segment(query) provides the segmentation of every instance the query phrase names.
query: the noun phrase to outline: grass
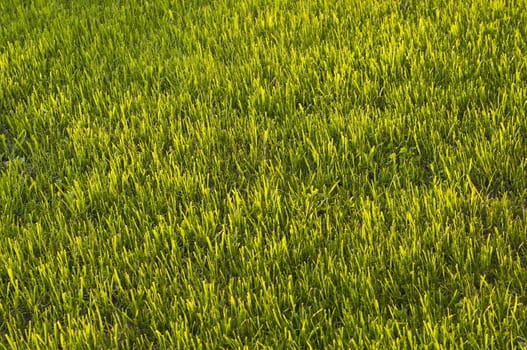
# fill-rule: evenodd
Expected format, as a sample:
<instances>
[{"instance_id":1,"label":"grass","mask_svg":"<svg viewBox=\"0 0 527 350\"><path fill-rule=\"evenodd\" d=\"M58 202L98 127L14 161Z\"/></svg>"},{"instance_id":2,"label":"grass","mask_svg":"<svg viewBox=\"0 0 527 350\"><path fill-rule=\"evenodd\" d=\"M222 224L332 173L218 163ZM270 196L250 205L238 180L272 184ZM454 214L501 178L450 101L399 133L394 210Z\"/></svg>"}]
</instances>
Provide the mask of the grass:
<instances>
[{"instance_id":1,"label":"grass","mask_svg":"<svg viewBox=\"0 0 527 350\"><path fill-rule=\"evenodd\" d=\"M527 5L525 1L377 0L351 2L331 0L296 2L282 0L206 1L13 1L0 3L0 348L263 348L377 348L484 349L527 348L527 45Z\"/></svg>"}]
</instances>

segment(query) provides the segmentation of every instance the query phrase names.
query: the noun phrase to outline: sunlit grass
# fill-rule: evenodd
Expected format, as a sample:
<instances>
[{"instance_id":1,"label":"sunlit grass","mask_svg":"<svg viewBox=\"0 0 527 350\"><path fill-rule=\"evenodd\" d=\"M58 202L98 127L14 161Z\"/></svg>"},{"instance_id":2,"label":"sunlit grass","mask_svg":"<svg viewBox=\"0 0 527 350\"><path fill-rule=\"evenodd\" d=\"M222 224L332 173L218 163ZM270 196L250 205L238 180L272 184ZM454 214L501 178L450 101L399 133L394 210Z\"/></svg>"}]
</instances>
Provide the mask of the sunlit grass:
<instances>
[{"instance_id":1,"label":"sunlit grass","mask_svg":"<svg viewBox=\"0 0 527 350\"><path fill-rule=\"evenodd\" d=\"M0 345L4 348L316 348L448 348L483 349L527 348L527 115L527 7L525 1L343 1L329 0L294 2L282 0L206 1L32 1L0 1Z\"/></svg>"}]
</instances>

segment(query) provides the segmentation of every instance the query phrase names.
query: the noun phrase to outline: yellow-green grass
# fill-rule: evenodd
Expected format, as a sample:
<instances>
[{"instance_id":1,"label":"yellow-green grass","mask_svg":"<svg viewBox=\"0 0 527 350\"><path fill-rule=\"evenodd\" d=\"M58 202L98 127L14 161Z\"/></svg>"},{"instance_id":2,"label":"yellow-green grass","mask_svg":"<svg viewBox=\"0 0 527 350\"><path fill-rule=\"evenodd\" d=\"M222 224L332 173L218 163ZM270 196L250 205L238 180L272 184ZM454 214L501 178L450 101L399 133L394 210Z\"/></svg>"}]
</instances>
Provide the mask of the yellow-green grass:
<instances>
[{"instance_id":1,"label":"yellow-green grass","mask_svg":"<svg viewBox=\"0 0 527 350\"><path fill-rule=\"evenodd\" d=\"M525 1L444 0L292 1L281 0L23 1L0 1L0 347L9 349L216 348L499 349L527 347L527 7Z\"/></svg>"}]
</instances>

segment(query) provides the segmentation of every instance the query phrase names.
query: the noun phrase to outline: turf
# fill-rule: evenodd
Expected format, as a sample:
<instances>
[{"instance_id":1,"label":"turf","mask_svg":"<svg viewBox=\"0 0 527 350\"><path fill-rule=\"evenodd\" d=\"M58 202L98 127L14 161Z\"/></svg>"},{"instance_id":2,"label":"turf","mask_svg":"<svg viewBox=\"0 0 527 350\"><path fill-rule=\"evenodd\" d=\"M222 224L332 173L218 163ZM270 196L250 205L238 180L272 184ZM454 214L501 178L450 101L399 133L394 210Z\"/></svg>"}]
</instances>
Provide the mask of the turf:
<instances>
[{"instance_id":1,"label":"turf","mask_svg":"<svg viewBox=\"0 0 527 350\"><path fill-rule=\"evenodd\" d=\"M379 349L488 349L527 348L527 5L525 1L449 0L288 1L284 0L0 1L0 348L60 349L174 348L321 349L326 348Z\"/></svg>"}]
</instances>

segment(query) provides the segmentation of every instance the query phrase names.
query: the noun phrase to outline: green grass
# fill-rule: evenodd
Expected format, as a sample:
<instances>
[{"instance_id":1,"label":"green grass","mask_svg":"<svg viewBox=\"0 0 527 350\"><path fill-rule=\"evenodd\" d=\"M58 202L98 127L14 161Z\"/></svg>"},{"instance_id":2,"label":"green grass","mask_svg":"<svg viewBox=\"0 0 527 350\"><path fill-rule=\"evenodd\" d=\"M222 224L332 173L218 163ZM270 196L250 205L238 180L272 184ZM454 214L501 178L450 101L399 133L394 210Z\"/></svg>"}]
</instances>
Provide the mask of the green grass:
<instances>
[{"instance_id":1,"label":"green grass","mask_svg":"<svg viewBox=\"0 0 527 350\"><path fill-rule=\"evenodd\" d=\"M502 349L527 347L527 5L525 1L444 0L292 1L281 0L23 1L0 1L0 347L8 349L144 348L395 349Z\"/></svg>"}]
</instances>

